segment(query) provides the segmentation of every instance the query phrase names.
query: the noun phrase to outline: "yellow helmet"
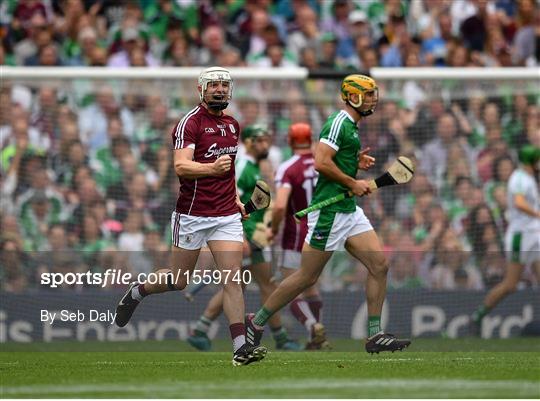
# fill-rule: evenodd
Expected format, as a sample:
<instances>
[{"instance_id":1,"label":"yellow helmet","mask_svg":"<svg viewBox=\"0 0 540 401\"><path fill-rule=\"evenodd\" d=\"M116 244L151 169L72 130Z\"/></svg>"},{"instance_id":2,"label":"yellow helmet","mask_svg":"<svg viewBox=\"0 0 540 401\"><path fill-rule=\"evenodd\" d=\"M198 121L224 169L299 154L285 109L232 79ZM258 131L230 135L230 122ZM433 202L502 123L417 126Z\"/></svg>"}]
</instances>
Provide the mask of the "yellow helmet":
<instances>
[{"instance_id":1,"label":"yellow helmet","mask_svg":"<svg viewBox=\"0 0 540 401\"><path fill-rule=\"evenodd\" d=\"M376 82L370 77L358 74L353 74L345 77L342 82L341 87L341 96L342 100L348 103L357 110L364 102L366 92L375 92L376 97L372 107L367 110L358 111L360 115L365 116L371 115L374 111L378 101L378 88ZM349 94L358 94L359 98L358 102L352 103L349 98Z\"/></svg>"}]
</instances>

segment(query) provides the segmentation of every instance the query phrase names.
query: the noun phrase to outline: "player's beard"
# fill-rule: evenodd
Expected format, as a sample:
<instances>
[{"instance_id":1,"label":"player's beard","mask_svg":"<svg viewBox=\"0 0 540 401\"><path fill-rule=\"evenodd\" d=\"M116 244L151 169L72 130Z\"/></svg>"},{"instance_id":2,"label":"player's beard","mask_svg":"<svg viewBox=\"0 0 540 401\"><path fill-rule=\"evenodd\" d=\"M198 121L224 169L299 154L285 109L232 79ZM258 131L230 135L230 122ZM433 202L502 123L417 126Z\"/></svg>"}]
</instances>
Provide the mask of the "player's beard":
<instances>
[{"instance_id":1,"label":"player's beard","mask_svg":"<svg viewBox=\"0 0 540 401\"><path fill-rule=\"evenodd\" d=\"M260 161L268 158L269 152L270 151L264 151L264 152L257 155L257 161Z\"/></svg>"},{"instance_id":2,"label":"player's beard","mask_svg":"<svg viewBox=\"0 0 540 401\"><path fill-rule=\"evenodd\" d=\"M374 113L377 103L375 102L371 102L373 103L368 104L366 103L361 106L354 109L363 117L366 117Z\"/></svg>"}]
</instances>

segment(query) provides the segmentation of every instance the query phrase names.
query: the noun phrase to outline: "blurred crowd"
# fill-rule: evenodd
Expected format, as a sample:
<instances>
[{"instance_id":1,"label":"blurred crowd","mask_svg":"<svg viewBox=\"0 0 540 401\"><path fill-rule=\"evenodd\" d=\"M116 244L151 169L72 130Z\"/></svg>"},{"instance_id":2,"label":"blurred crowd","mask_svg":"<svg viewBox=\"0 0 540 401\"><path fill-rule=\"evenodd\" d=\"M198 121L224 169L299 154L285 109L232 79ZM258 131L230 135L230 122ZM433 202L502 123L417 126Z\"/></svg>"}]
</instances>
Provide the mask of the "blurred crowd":
<instances>
[{"instance_id":1,"label":"blurred crowd","mask_svg":"<svg viewBox=\"0 0 540 401\"><path fill-rule=\"evenodd\" d=\"M119 87L115 83L74 81L67 84L36 82L5 82L0 87L0 253L0 289L15 292L39 285L40 272L81 272L121 267L137 274L167 265L170 242L170 215L176 201L178 182L172 167L171 132L181 117L197 103L194 80L166 84L166 90L151 82ZM534 2L412 1L323 1L143 2L72 1L59 2L35 1L3 2L0 8L3 27L4 60L20 60L12 64L40 65L47 45L60 65L131 65L135 53L157 65L248 65L265 61L271 30L277 47L291 54L291 63L298 63L312 47L322 46L312 59L331 54L325 67L346 68L338 54L347 43L364 57L348 57L355 69L381 65L401 65L401 54L405 65L500 65L502 55L492 49L494 31L499 32L508 52L505 61L515 60L517 65L530 64L534 53L517 51L522 37L534 38ZM381 99L375 113L360 123L361 146L370 148L378 163L370 174L377 177L398 154L414 159L418 172L410 185L386 188L358 201L381 236L390 264L389 288L484 289L500 281L506 265L501 243L505 229L506 181L517 165L516 150L528 142L540 147L540 101L537 82L475 82L391 81L379 82ZM285 140L289 124L309 121L316 136L328 115L340 107L337 80L309 80L302 82L264 82L263 90L252 87L256 83L235 82L235 94L228 110L244 127L257 122L269 125L275 142L269 156L274 169L291 155ZM323 291L363 289L366 271L341 253L337 253L323 275ZM438 53L432 39L443 41L445 53ZM537 285L532 275L525 275L523 285ZM90 61L95 53L101 54L101 64ZM18 46L33 52L17 52Z\"/></svg>"},{"instance_id":2,"label":"blurred crowd","mask_svg":"<svg viewBox=\"0 0 540 401\"><path fill-rule=\"evenodd\" d=\"M3 0L0 6L0 64L16 66L107 66L111 67L170 66L260 66L271 67L304 66L310 69L349 69L366 71L375 66L390 67L421 66L477 67L538 65L539 56L540 16L537 0L127 0Z\"/></svg>"},{"instance_id":3,"label":"blurred crowd","mask_svg":"<svg viewBox=\"0 0 540 401\"><path fill-rule=\"evenodd\" d=\"M172 167L171 133L179 120L189 109L178 108L170 97L149 92L114 92L113 87L101 83L79 105L65 96L66 89L44 84L16 84L3 86L0 92L0 126L1 193L0 280L3 289L14 291L39 283L39 274L46 271L71 272L121 267L134 273L145 272L167 265L170 240L170 214L176 202L178 183ZM375 178L400 154L413 159L417 167L415 178L409 185L386 188L358 201L382 238L391 266L389 284L390 288L483 289L497 283L504 273L505 261L502 246L507 201L506 184L516 165L516 149L528 142L540 147L540 99L537 91L520 90L514 81L514 91L507 92L500 83L493 84L499 93L466 81L466 96L445 99L431 81L410 81L393 88L395 81L380 82L381 98L376 113L360 122L360 135L363 147L370 147L378 162L369 174ZM242 127L258 122L270 125L274 143L268 157L274 170L291 155L286 143L287 128L292 122L310 122L316 136L325 118L340 106L337 80L308 80L293 83L296 95L280 101L263 97L242 98L242 84L238 83L229 111L238 119ZM323 290L360 289L365 278L365 269L353 263L342 253L337 253L322 280ZM411 95L410 87L414 84L425 97ZM524 285L536 285L533 278L526 275ZM192 107L198 101L194 96L186 103ZM334 93L330 98L321 98L320 93Z\"/></svg>"}]
</instances>

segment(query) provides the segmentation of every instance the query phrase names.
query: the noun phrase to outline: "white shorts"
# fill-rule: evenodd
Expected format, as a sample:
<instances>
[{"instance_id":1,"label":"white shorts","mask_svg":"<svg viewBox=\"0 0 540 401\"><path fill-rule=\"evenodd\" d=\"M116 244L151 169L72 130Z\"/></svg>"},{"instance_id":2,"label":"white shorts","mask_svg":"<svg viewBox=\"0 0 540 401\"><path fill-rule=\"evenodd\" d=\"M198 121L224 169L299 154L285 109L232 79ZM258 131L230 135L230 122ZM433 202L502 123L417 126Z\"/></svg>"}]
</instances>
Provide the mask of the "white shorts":
<instances>
[{"instance_id":1,"label":"white shorts","mask_svg":"<svg viewBox=\"0 0 540 401\"><path fill-rule=\"evenodd\" d=\"M518 232L507 230L505 237L505 253L508 260L514 262L527 266L536 261L540 261L540 233L536 232Z\"/></svg>"},{"instance_id":2,"label":"white shorts","mask_svg":"<svg viewBox=\"0 0 540 401\"><path fill-rule=\"evenodd\" d=\"M311 246L316 249L324 251L331 251L342 250L347 239L354 236L374 229L361 208L357 206L355 213L343 213L329 212L324 209L315 211L308 214L308 231L305 241Z\"/></svg>"},{"instance_id":3,"label":"white shorts","mask_svg":"<svg viewBox=\"0 0 540 401\"><path fill-rule=\"evenodd\" d=\"M227 216L211 217L192 216L173 212L171 218L172 244L177 247L190 250L195 250L205 246L207 241L212 241L217 240L228 241L243 242L243 229L240 213Z\"/></svg>"},{"instance_id":4,"label":"white shorts","mask_svg":"<svg viewBox=\"0 0 540 401\"><path fill-rule=\"evenodd\" d=\"M294 269L298 269L300 267L301 261L301 257L302 253L295 250L285 249L283 250L282 251L282 255L281 262L280 266L284 268Z\"/></svg>"}]
</instances>

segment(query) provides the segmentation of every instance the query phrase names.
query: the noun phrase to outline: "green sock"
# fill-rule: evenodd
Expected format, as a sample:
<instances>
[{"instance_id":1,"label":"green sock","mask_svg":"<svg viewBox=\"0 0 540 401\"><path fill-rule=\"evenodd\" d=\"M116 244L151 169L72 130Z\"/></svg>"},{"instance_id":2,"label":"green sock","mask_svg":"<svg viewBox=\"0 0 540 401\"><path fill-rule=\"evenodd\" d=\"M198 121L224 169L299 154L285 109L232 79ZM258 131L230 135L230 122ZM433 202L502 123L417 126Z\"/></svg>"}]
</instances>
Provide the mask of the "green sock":
<instances>
[{"instance_id":1,"label":"green sock","mask_svg":"<svg viewBox=\"0 0 540 401\"><path fill-rule=\"evenodd\" d=\"M371 337L381 331L380 318L380 316L369 316L368 319L368 337Z\"/></svg>"},{"instance_id":2,"label":"green sock","mask_svg":"<svg viewBox=\"0 0 540 401\"><path fill-rule=\"evenodd\" d=\"M266 323L273 314L273 313L264 307L262 307L256 314L253 320L253 323L258 326L263 327L264 327Z\"/></svg>"},{"instance_id":3,"label":"green sock","mask_svg":"<svg viewBox=\"0 0 540 401\"><path fill-rule=\"evenodd\" d=\"M473 313L472 318L472 320L477 323L480 323L483 318L489 313L491 309L485 306L486 305L482 305L478 307L478 309Z\"/></svg>"},{"instance_id":4,"label":"green sock","mask_svg":"<svg viewBox=\"0 0 540 401\"><path fill-rule=\"evenodd\" d=\"M280 327L273 329L275 328L270 329L272 330L272 335L277 345L278 344L282 344L288 341L288 336L286 331L281 325Z\"/></svg>"}]
</instances>

